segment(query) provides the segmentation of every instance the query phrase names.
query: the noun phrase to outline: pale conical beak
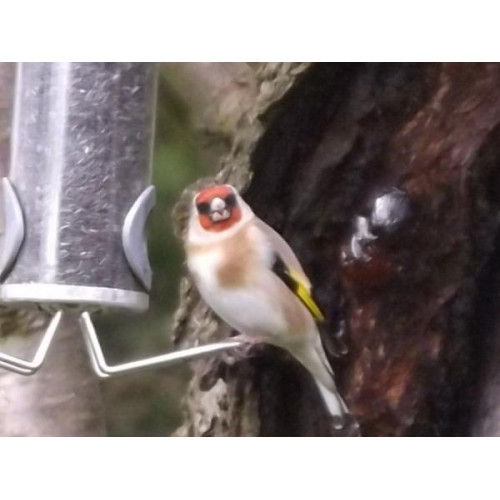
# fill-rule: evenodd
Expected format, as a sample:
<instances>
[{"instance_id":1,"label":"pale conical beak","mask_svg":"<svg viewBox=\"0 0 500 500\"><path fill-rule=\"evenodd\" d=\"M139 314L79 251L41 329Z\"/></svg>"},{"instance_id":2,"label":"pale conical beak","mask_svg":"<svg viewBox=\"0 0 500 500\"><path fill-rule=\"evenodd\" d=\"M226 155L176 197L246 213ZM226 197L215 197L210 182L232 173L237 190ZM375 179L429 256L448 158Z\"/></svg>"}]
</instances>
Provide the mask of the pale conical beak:
<instances>
[{"instance_id":1,"label":"pale conical beak","mask_svg":"<svg viewBox=\"0 0 500 500\"><path fill-rule=\"evenodd\" d=\"M230 212L227 208L225 201L219 197L215 197L210 204L210 211L209 216L212 222L218 222L226 220L230 218Z\"/></svg>"}]
</instances>

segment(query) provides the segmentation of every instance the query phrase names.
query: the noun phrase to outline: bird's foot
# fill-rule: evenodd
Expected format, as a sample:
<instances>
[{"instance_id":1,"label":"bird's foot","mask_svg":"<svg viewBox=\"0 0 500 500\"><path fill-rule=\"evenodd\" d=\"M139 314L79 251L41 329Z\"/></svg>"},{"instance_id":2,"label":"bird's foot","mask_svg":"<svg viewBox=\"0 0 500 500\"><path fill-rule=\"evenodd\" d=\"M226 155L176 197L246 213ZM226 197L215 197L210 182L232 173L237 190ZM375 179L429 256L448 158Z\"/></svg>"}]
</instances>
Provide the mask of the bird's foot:
<instances>
[{"instance_id":1,"label":"bird's foot","mask_svg":"<svg viewBox=\"0 0 500 500\"><path fill-rule=\"evenodd\" d=\"M234 364L247 359L256 355L259 349L259 345L254 339L250 339L244 335L239 334L230 338L232 340L236 340L241 342L241 345L223 352L219 355L219 359L229 365L233 365Z\"/></svg>"}]
</instances>

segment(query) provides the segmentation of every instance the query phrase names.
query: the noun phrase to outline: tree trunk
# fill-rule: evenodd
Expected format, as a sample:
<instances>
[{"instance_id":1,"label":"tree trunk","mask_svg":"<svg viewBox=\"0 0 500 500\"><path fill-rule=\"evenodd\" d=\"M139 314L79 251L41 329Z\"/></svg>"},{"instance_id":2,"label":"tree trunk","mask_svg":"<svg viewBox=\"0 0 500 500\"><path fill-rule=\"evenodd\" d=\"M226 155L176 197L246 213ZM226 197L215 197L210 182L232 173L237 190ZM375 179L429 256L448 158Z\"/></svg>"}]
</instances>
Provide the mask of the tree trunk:
<instances>
[{"instance_id":1,"label":"tree trunk","mask_svg":"<svg viewBox=\"0 0 500 500\"><path fill-rule=\"evenodd\" d=\"M348 346L346 355L331 359L343 396L359 420L363 435L500 435L500 379L497 368L500 355L500 320L495 302L500 298L499 264L500 152L500 64L327 63L309 64L265 64L256 72L258 94L247 114L247 120L235 130L231 153L223 159L217 181L235 182L257 214L280 232L292 245L313 283L316 297L327 317L324 343ZM178 435L329 435L323 407L309 374L284 352L269 346L260 346L249 359L237 361L226 355L196 363L185 405L185 421ZM184 281L175 338L181 345L218 338L228 333L200 301L189 280ZM184 195L177 212L181 227L185 224L188 202L196 186Z\"/></svg>"},{"instance_id":2,"label":"tree trunk","mask_svg":"<svg viewBox=\"0 0 500 500\"><path fill-rule=\"evenodd\" d=\"M0 436L105 436L104 415L98 379L90 368L88 357L76 317L68 314L62 321L43 367L34 375L27 377L3 371L0 375ZM28 343L36 342L47 322L44 314L32 312L16 312L15 322L9 329L10 342L2 343L2 349L18 352L26 352Z\"/></svg>"},{"instance_id":3,"label":"tree trunk","mask_svg":"<svg viewBox=\"0 0 500 500\"><path fill-rule=\"evenodd\" d=\"M104 418L98 381L91 370L76 318L67 316L61 323L44 365L36 375L26 377L0 369L0 436L101 436L105 434ZM39 340L48 323L48 315L35 311L12 310L4 308L0 310L0 350L8 353L27 356L25 353L34 351L33 347ZM15 65L10 63L0 63L0 176L6 176L8 171L10 121ZM3 234L3 220L0 234Z\"/></svg>"}]
</instances>

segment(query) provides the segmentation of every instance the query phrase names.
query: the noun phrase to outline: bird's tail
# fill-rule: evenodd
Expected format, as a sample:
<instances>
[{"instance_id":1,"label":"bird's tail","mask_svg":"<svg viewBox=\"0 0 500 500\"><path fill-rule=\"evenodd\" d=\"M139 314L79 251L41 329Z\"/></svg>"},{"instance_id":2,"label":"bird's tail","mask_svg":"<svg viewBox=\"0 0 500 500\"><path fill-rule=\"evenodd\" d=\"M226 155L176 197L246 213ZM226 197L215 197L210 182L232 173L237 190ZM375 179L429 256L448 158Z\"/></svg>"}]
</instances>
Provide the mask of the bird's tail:
<instances>
[{"instance_id":1,"label":"bird's tail","mask_svg":"<svg viewBox=\"0 0 500 500\"><path fill-rule=\"evenodd\" d=\"M336 430L343 429L348 422L356 422L339 393L335 383L333 371L328 361L318 334L313 342L310 341L304 344L299 349L294 349L292 353L308 370L312 375L320 392L326 406L331 416L333 425Z\"/></svg>"}]
</instances>

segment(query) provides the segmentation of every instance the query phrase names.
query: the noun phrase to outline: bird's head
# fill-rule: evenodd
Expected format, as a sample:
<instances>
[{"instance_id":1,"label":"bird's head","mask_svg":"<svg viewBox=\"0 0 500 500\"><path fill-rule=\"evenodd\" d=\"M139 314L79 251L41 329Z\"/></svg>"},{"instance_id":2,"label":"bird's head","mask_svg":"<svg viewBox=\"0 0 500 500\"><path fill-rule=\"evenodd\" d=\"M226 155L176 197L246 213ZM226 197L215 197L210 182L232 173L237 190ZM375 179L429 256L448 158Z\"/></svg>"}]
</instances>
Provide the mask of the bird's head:
<instances>
[{"instance_id":1,"label":"bird's head","mask_svg":"<svg viewBox=\"0 0 500 500\"><path fill-rule=\"evenodd\" d=\"M216 233L225 231L241 221L242 217L242 201L240 196L236 189L229 185L216 185L205 188L196 194L194 198L194 209L200 225L203 230Z\"/></svg>"}]
</instances>

